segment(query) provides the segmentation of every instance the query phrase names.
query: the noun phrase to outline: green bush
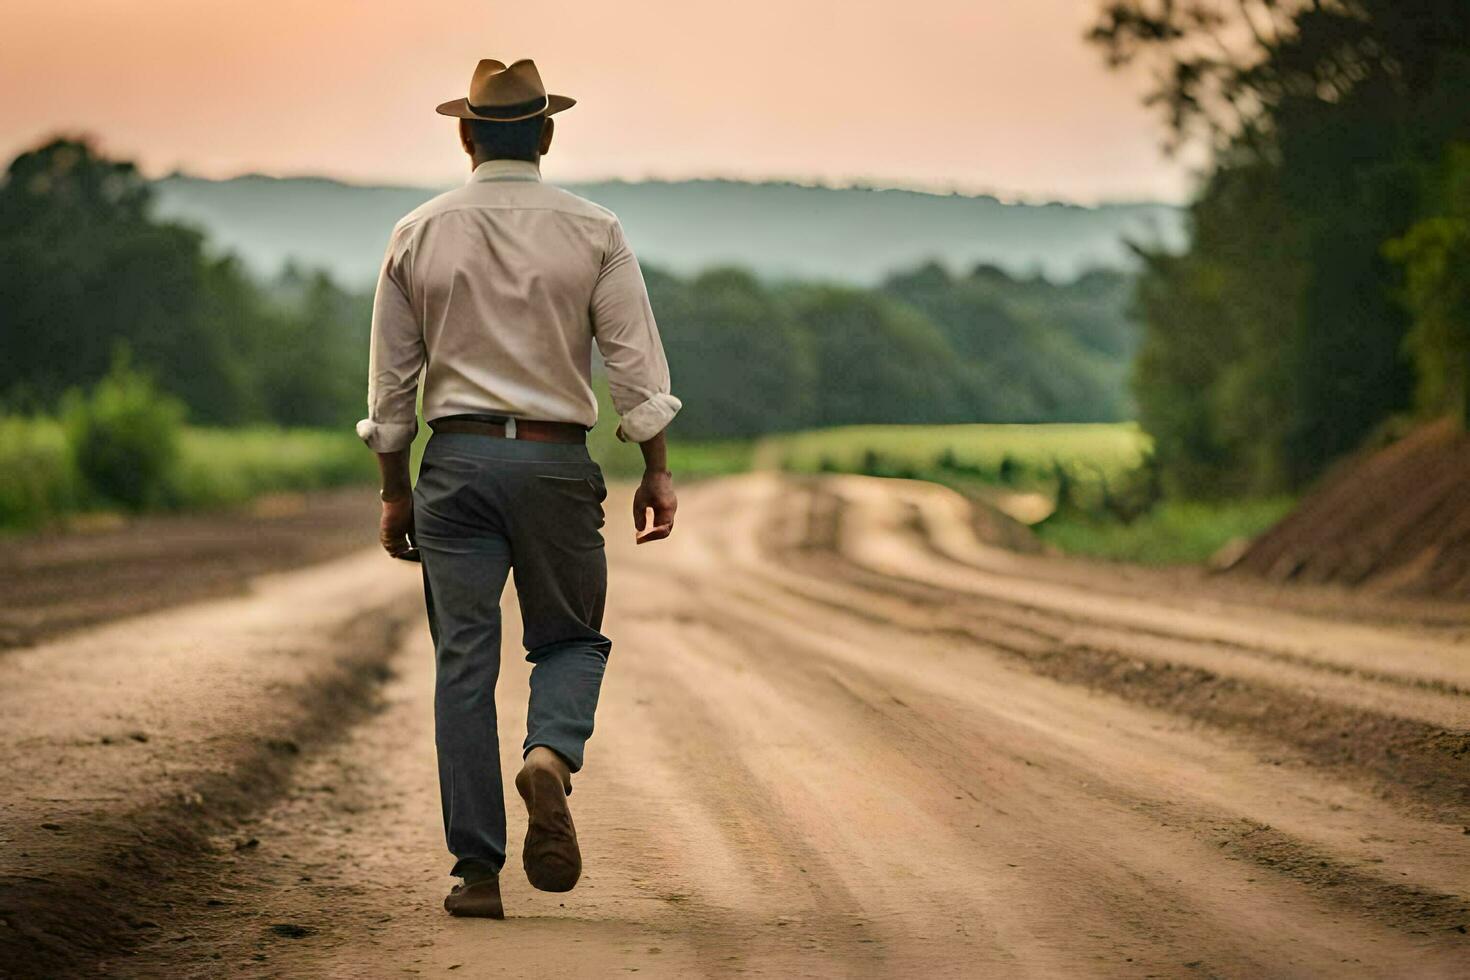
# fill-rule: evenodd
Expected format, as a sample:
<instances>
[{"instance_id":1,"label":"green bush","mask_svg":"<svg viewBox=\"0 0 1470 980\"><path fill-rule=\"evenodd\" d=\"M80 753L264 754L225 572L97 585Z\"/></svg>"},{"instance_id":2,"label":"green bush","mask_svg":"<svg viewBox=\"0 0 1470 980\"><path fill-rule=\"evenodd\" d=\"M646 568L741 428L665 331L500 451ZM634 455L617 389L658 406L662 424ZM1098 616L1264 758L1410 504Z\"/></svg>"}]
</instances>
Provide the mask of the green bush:
<instances>
[{"instance_id":1,"label":"green bush","mask_svg":"<svg viewBox=\"0 0 1470 980\"><path fill-rule=\"evenodd\" d=\"M77 470L99 501L138 511L168 502L179 451L179 437L186 410L180 401L158 391L149 378L131 368L125 358L119 358L110 371L88 394L72 390L65 399L64 425Z\"/></svg>"},{"instance_id":2,"label":"green bush","mask_svg":"<svg viewBox=\"0 0 1470 980\"><path fill-rule=\"evenodd\" d=\"M34 527L74 508L83 494L79 477L62 424L49 418L0 417L0 527Z\"/></svg>"}]
</instances>

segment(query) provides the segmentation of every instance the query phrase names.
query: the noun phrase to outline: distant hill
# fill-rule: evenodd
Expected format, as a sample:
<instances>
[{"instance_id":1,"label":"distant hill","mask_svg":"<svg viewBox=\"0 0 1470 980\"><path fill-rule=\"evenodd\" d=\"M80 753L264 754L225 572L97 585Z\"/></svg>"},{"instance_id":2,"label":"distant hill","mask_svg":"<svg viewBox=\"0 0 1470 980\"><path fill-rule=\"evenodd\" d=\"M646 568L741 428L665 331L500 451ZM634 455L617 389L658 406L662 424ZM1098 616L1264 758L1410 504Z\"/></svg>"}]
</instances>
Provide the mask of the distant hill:
<instances>
[{"instance_id":1,"label":"distant hill","mask_svg":"<svg viewBox=\"0 0 1470 980\"><path fill-rule=\"evenodd\" d=\"M767 279L818 279L873 285L891 273L933 259L961 272L986 262L1020 276L1040 273L1057 280L1071 280L1089 268L1127 268L1132 263L1125 242L1130 239L1181 246L1185 234L1180 210L1157 202L1086 207L1066 204L1008 204L987 196L946 195L904 190L842 189L771 183L698 180L678 182L609 182L565 185L571 190L616 211L644 261L683 274L718 265L740 265ZM351 185L324 178L275 178L253 175L220 181L177 175L156 181L159 215L202 227L217 246L239 253L255 270L273 275L287 259L326 268L347 286L369 282L376 273L391 226L401 216L439 191L432 188Z\"/></svg>"}]
</instances>

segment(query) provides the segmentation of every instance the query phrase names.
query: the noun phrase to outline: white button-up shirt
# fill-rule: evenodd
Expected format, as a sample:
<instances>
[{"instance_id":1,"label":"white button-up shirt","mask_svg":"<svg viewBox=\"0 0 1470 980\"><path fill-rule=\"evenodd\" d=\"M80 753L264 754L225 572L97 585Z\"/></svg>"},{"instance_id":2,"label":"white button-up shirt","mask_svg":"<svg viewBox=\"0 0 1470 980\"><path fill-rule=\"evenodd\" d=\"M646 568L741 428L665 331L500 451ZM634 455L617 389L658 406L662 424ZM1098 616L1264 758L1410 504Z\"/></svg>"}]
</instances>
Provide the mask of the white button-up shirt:
<instances>
[{"instance_id":1,"label":"white button-up shirt","mask_svg":"<svg viewBox=\"0 0 1470 980\"><path fill-rule=\"evenodd\" d=\"M624 438L640 443L662 431L682 405L671 393L668 367L640 269L615 215L601 207L541 181L536 163L496 159L478 165L466 185L434 198L402 219L393 230L378 283L373 310L367 418L358 423L357 434L376 452L392 452L409 446L417 431L415 399L422 372L424 419L470 413L595 425L598 407L590 382L592 342L602 354Z\"/></svg>"}]
</instances>

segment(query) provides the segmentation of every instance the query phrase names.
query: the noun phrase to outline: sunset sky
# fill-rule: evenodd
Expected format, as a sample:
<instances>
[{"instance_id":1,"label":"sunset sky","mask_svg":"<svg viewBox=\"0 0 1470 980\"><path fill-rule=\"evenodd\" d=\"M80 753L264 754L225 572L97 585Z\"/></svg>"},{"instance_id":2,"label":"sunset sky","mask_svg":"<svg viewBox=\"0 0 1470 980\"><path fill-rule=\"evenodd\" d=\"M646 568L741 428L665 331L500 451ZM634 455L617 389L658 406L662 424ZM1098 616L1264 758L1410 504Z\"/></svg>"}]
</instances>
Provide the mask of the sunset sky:
<instances>
[{"instance_id":1,"label":"sunset sky","mask_svg":"<svg viewBox=\"0 0 1470 980\"><path fill-rule=\"evenodd\" d=\"M464 95L477 58L535 58L550 89L579 98L579 106L560 116L557 144L543 167L551 179L729 176L986 191L1010 198L1079 200L1182 199L1190 184L1185 166L1161 156L1157 121L1139 105L1143 78L1109 73L1081 37L1099 0L746 0L740 4L684 0L537 2L285 0L20 0L7 5L6 38L0 45L0 150L9 156L57 130L92 132L110 152L139 159L148 172L323 174L357 181L440 184L455 180L465 169L449 120L433 113L437 102Z\"/></svg>"}]
</instances>

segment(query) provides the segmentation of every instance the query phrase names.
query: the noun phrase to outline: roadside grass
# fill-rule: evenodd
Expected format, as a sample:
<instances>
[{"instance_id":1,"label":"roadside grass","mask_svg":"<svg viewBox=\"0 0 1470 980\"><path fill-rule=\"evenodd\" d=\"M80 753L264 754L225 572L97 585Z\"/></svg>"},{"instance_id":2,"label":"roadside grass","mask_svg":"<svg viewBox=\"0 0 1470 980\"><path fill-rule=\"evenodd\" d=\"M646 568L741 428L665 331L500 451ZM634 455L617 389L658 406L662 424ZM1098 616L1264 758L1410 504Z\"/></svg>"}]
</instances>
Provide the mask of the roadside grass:
<instances>
[{"instance_id":1,"label":"roadside grass","mask_svg":"<svg viewBox=\"0 0 1470 980\"><path fill-rule=\"evenodd\" d=\"M44 525L77 508L84 495L81 477L74 462L64 426L59 420L43 417L0 416L0 528L24 528Z\"/></svg>"},{"instance_id":2,"label":"roadside grass","mask_svg":"<svg viewBox=\"0 0 1470 980\"><path fill-rule=\"evenodd\" d=\"M678 480L704 479L747 472L752 469L755 447L753 442L745 440L685 441L675 438L668 443L669 467ZM642 454L636 445L618 442L614 435L610 440L599 438L600 424L589 443L589 450L610 479L636 479L643 473Z\"/></svg>"},{"instance_id":3,"label":"roadside grass","mask_svg":"<svg viewBox=\"0 0 1470 980\"><path fill-rule=\"evenodd\" d=\"M1065 553L1109 560L1151 565L1202 564L1231 541L1254 538L1285 516L1297 502L1291 497L1274 497L1255 500L1208 502L1166 500L1129 524L1073 513L1049 519L1035 529L1040 538Z\"/></svg>"},{"instance_id":4,"label":"roadside grass","mask_svg":"<svg viewBox=\"0 0 1470 980\"><path fill-rule=\"evenodd\" d=\"M688 441L678 438L676 425L669 441L669 467L679 481L729 475L749 471L753 465L755 443L749 440L722 440ZM598 399L599 421L589 434L588 451L603 469L606 476L615 479L635 479L643 473L642 454L636 444L620 442L616 436L618 416L610 398L605 377L597 376L593 386Z\"/></svg>"},{"instance_id":5,"label":"roadside grass","mask_svg":"<svg viewBox=\"0 0 1470 980\"><path fill-rule=\"evenodd\" d=\"M179 508L224 506L242 503L263 493L310 490L372 482L377 472L375 458L349 428L342 431L264 427L225 429L186 427L181 434L179 463L172 481L170 504Z\"/></svg>"}]
</instances>

